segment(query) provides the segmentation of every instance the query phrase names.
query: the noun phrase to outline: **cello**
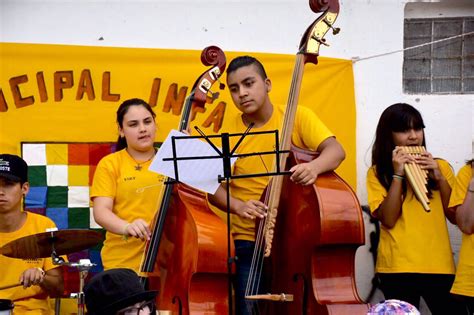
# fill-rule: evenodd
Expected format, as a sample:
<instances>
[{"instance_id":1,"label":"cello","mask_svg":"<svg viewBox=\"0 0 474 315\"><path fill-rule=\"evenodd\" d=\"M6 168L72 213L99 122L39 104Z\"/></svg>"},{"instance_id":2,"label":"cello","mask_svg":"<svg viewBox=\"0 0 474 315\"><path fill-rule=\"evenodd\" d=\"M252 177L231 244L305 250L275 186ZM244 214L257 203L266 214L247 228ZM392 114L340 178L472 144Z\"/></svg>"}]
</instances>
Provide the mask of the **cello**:
<instances>
[{"instance_id":1,"label":"cello","mask_svg":"<svg viewBox=\"0 0 474 315\"><path fill-rule=\"evenodd\" d=\"M227 290L229 281L228 276L226 232L227 227L223 221L208 208L207 201L205 194L182 183L167 184L162 195L160 208L152 224L152 235L145 248L141 269L142 273L148 275L148 287L158 291L156 304L159 311L168 311L172 314L222 314L227 312L229 306ZM225 56L222 50L215 46L209 46L202 51L201 60L204 65L212 67L201 75L194 84L191 92L185 103L180 123L179 130L183 131L187 130L192 111L195 106L202 106L210 100L208 94L212 85L224 71L226 63Z\"/></svg>"},{"instance_id":2,"label":"cello","mask_svg":"<svg viewBox=\"0 0 474 315\"><path fill-rule=\"evenodd\" d=\"M288 177L278 176L271 180L262 198L268 207L267 216L256 224L256 241L253 264L251 269L246 297L247 301L258 301L258 314L366 314L367 308L358 295L355 280L354 258L357 248L365 243L363 219L361 207L355 194L348 184L334 172L327 172L319 175L314 185L304 186L293 183ZM297 55L280 141L281 150L286 153L282 155L278 165L281 170L289 169L294 165L308 162L317 157L317 153L292 146L291 139L301 83L305 63L317 64L320 44L325 44L324 36L331 28L335 34L340 31L332 26L338 16L339 8L338 0L309 0L310 8L315 12L324 12L307 29L300 44L300 49ZM263 289L258 285L262 279ZM261 294L264 289L270 294Z\"/></svg>"}]
</instances>

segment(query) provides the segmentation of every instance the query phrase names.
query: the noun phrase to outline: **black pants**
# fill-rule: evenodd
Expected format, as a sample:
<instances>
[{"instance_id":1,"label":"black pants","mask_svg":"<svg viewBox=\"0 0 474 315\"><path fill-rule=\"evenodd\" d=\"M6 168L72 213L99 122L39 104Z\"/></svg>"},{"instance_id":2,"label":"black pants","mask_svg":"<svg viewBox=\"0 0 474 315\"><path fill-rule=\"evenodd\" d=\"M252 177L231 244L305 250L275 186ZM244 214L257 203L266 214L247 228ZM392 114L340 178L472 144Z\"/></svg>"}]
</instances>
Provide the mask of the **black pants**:
<instances>
[{"instance_id":1,"label":"black pants","mask_svg":"<svg viewBox=\"0 0 474 315\"><path fill-rule=\"evenodd\" d=\"M469 315L474 315L474 297L454 294L454 299L460 303L462 303L466 306Z\"/></svg>"},{"instance_id":2,"label":"black pants","mask_svg":"<svg viewBox=\"0 0 474 315\"><path fill-rule=\"evenodd\" d=\"M464 303L455 300L453 296L449 293L454 280L454 275L444 274L397 273L379 273L378 277L380 281L380 288L384 294L385 299L398 299L410 303L419 309L420 297L423 297L428 307L433 315L444 315L448 314L453 315L466 315L467 311Z\"/></svg>"},{"instance_id":3,"label":"black pants","mask_svg":"<svg viewBox=\"0 0 474 315\"><path fill-rule=\"evenodd\" d=\"M469 312L470 315L474 315L474 297L465 297L464 300L467 305Z\"/></svg>"}]
</instances>

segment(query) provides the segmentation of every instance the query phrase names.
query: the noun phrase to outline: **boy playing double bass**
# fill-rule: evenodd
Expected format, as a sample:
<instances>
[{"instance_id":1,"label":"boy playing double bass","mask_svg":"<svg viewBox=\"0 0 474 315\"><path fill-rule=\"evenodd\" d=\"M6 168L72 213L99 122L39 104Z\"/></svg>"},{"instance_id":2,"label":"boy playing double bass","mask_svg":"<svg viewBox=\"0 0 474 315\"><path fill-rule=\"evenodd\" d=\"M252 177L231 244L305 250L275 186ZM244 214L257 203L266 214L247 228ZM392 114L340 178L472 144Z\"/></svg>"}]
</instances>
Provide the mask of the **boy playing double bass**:
<instances>
[{"instance_id":1,"label":"boy playing double bass","mask_svg":"<svg viewBox=\"0 0 474 315\"><path fill-rule=\"evenodd\" d=\"M231 120L226 132L233 133L242 133L253 123L252 132L263 131L273 131L281 128L284 117L284 108L273 105L269 96L272 86L262 64L255 58L248 56L240 56L231 61L227 69L227 83L234 103L241 113ZM235 244L236 256L237 277L235 289L236 293L236 306L238 314L248 314L248 310L244 299L250 267L255 246L255 224L254 220L265 216L267 206L259 200L269 181L269 177L250 177L230 181L230 210L234 215L232 222L232 231ZM320 152L319 157L311 162L295 165L290 169L292 181L302 185L310 185L315 182L319 174L336 169L346 156L344 150L331 132L310 109L299 106L297 110L292 135L292 143L298 147ZM240 158L234 163L233 175L252 174L270 172L273 165L273 155L261 155ZM270 151L275 150L275 143L274 136L269 134L247 135L236 151L237 154ZM225 211L227 207L226 201L227 195L225 184L222 184L214 195L209 195L209 201L220 209ZM231 138L231 148L233 147L232 142L237 140Z\"/></svg>"}]
</instances>

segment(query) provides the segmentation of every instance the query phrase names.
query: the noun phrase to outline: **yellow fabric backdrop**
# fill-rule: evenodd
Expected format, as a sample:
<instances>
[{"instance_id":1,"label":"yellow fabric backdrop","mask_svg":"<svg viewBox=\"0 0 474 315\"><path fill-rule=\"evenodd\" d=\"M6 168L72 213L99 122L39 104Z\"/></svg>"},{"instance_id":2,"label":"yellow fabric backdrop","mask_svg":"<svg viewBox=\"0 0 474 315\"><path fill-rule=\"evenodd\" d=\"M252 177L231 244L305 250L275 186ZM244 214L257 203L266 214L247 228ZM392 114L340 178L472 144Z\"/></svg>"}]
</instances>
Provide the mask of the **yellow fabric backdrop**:
<instances>
[{"instance_id":1,"label":"yellow fabric backdrop","mask_svg":"<svg viewBox=\"0 0 474 315\"><path fill-rule=\"evenodd\" d=\"M134 97L150 100L153 82L157 78L161 80L155 108L158 126L157 141L163 141L170 129L177 128L180 114L162 110L169 87L176 86L178 91L183 87L187 87L186 97L195 81L206 68L200 61L200 51L97 47L52 45L0 43L0 151L6 153L21 154L21 142L106 142L115 141L118 135L114 112L123 100ZM313 109L335 134L346 150L347 158L337 171L354 189L356 184L356 150L355 133L356 115L352 66L351 61L347 60L319 57L319 65L306 64L299 104ZM273 84L271 95L272 103L286 103L295 56L278 54L244 53L253 55L262 61ZM201 125L216 107L225 105L225 112L236 110L226 89L213 104L208 104L204 113L198 113L194 123L210 134L216 125L205 128ZM226 52L227 62L243 52ZM113 101L103 100L104 90L106 99L117 99ZM45 89L40 93L43 80ZM225 83L225 73L220 80ZM211 90L218 91L217 84ZM58 97L62 90L62 100ZM15 102L14 93L18 96Z\"/></svg>"}]
</instances>

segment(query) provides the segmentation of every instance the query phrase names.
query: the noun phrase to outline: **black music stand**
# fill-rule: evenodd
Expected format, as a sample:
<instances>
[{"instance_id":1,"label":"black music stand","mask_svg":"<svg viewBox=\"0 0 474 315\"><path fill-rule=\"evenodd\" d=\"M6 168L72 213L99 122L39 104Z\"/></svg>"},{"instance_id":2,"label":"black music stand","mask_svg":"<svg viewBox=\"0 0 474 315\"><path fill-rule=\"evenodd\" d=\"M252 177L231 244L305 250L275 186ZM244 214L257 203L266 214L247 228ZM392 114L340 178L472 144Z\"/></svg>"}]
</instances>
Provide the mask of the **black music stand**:
<instances>
[{"instance_id":1,"label":"black music stand","mask_svg":"<svg viewBox=\"0 0 474 315\"><path fill-rule=\"evenodd\" d=\"M231 254L231 239L230 208L230 188L229 181L232 179L267 176L288 175L292 172L280 170L280 154L290 152L287 150L280 150L279 145L279 134L278 130L269 131L251 132L250 131L254 124L252 123L244 133L234 133L236 134L223 133L220 135L206 135L196 126L195 128L201 136L172 136L171 140L173 157L169 158L163 158L163 161L173 161L175 177L175 180L168 183L175 183L179 181L178 161L183 160L216 159L222 159L223 167L223 175L219 175L217 179L219 183L225 181L227 198L226 202L227 224L227 250L228 262L227 260L228 281L229 315L233 314L232 306L233 302L232 295L232 265L236 260ZM260 155L268 155L270 154L275 155L276 163L276 172L271 172L241 175L232 175L231 162L232 158L244 157ZM271 134L272 132L275 136L275 151L270 151L258 152L243 154L235 154L235 152L245 137L248 135ZM182 139L203 139L216 151L217 155L213 156L199 156L177 157L176 140ZM241 137L231 151L229 139L232 137ZM222 145L221 151L210 139L213 138L220 138Z\"/></svg>"}]
</instances>

